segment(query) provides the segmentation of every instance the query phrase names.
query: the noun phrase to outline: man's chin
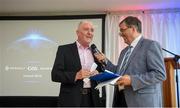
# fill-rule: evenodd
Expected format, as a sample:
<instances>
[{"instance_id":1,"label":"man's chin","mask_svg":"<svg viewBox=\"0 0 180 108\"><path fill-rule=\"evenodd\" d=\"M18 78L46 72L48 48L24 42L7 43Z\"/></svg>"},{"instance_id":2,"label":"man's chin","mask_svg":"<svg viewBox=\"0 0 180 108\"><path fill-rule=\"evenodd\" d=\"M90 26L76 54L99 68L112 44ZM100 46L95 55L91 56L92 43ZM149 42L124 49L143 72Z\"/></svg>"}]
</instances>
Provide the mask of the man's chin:
<instances>
[{"instance_id":1,"label":"man's chin","mask_svg":"<svg viewBox=\"0 0 180 108\"><path fill-rule=\"evenodd\" d=\"M130 44L126 41L123 41L127 44Z\"/></svg>"},{"instance_id":2,"label":"man's chin","mask_svg":"<svg viewBox=\"0 0 180 108\"><path fill-rule=\"evenodd\" d=\"M86 41L85 46L89 46L91 42L87 42Z\"/></svg>"},{"instance_id":3,"label":"man's chin","mask_svg":"<svg viewBox=\"0 0 180 108\"><path fill-rule=\"evenodd\" d=\"M91 40L90 39L86 41L89 45L92 41L93 40Z\"/></svg>"}]
</instances>

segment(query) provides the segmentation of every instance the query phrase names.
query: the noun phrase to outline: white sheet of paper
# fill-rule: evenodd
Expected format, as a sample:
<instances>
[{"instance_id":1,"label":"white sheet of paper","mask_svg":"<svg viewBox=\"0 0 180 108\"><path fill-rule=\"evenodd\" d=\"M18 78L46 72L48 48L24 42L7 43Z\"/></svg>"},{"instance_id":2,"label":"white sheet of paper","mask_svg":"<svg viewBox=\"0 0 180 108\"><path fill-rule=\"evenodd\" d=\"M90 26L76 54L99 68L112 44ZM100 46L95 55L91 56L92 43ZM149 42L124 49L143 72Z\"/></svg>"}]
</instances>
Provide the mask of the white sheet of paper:
<instances>
[{"instance_id":1,"label":"white sheet of paper","mask_svg":"<svg viewBox=\"0 0 180 108\"><path fill-rule=\"evenodd\" d=\"M93 63L91 67L90 72L95 71L97 67L97 64L95 63Z\"/></svg>"},{"instance_id":2,"label":"white sheet of paper","mask_svg":"<svg viewBox=\"0 0 180 108\"><path fill-rule=\"evenodd\" d=\"M90 69L90 72L92 72L96 70L97 66L97 64L95 63L93 63ZM82 80L86 83L89 82L90 79L89 78L85 78Z\"/></svg>"},{"instance_id":3,"label":"white sheet of paper","mask_svg":"<svg viewBox=\"0 0 180 108\"><path fill-rule=\"evenodd\" d=\"M116 82L121 76L118 77L104 82L99 83L95 88L95 89L99 89L103 87L103 86L110 85L114 85Z\"/></svg>"}]
</instances>

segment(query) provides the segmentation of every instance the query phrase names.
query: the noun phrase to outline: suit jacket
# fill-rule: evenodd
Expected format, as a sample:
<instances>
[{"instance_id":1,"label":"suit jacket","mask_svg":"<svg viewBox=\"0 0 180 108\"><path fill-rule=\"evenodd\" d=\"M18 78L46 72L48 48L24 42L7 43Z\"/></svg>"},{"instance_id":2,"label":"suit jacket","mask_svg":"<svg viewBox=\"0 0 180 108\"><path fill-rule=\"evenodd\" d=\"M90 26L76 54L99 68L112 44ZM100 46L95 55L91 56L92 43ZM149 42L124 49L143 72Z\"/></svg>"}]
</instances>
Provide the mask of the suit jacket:
<instances>
[{"instance_id":1,"label":"suit jacket","mask_svg":"<svg viewBox=\"0 0 180 108\"><path fill-rule=\"evenodd\" d=\"M141 38L131 54L128 62L126 70L124 74L126 74L130 75L132 82L132 86L128 87L125 87L124 91L125 97L126 102L128 107L157 107L162 106L162 104L161 85L162 81L166 79L166 75L164 61L161 48L159 44L157 42L150 40ZM119 58L118 65L113 65L109 60L106 68L112 71L117 72L122 61L126 51L127 51L127 46L121 53Z\"/></svg>"},{"instance_id":2,"label":"suit jacket","mask_svg":"<svg viewBox=\"0 0 180 108\"><path fill-rule=\"evenodd\" d=\"M76 74L81 68L80 58L78 52L77 46L76 43L72 43L74 44L62 45L64 46L59 46L54 64L51 75L52 77L52 81L56 82L60 82L61 84L59 98L58 105L61 106L80 106L81 100L81 95L82 97L81 91L83 88L83 80L77 80L75 83L75 78ZM99 91L94 89L97 84L95 81L91 81L91 84L92 98L95 105L96 106L100 106Z\"/></svg>"}]
</instances>

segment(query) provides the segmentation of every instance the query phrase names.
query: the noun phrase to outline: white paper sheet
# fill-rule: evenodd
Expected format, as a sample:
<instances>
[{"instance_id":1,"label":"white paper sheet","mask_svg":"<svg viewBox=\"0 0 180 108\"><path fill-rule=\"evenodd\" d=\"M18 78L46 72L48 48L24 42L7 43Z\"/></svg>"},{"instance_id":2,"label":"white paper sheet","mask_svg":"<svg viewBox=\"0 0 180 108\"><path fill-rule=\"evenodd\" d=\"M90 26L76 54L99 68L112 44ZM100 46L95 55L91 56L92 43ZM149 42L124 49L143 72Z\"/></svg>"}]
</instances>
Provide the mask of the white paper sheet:
<instances>
[{"instance_id":1,"label":"white paper sheet","mask_svg":"<svg viewBox=\"0 0 180 108\"><path fill-rule=\"evenodd\" d=\"M97 66L97 64L95 63L93 63L90 69L90 72L92 72L96 70ZM90 79L89 78L85 78L82 80L86 83L88 83Z\"/></svg>"},{"instance_id":2,"label":"white paper sheet","mask_svg":"<svg viewBox=\"0 0 180 108\"><path fill-rule=\"evenodd\" d=\"M99 83L95 88L95 89L99 89L104 86L109 85L115 85L116 82L121 76L118 77L104 82Z\"/></svg>"}]
</instances>

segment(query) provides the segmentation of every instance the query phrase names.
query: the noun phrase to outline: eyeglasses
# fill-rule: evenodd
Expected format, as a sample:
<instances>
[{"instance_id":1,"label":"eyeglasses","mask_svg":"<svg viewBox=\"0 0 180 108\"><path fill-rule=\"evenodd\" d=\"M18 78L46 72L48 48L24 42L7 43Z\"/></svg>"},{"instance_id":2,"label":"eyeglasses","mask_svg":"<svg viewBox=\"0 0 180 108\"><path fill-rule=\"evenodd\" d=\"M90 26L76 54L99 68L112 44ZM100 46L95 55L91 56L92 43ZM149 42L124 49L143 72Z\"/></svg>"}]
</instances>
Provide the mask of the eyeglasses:
<instances>
[{"instance_id":1,"label":"eyeglasses","mask_svg":"<svg viewBox=\"0 0 180 108\"><path fill-rule=\"evenodd\" d=\"M121 34L123 33L128 29L131 27L128 27L124 29L120 29L119 35L123 35Z\"/></svg>"}]
</instances>

